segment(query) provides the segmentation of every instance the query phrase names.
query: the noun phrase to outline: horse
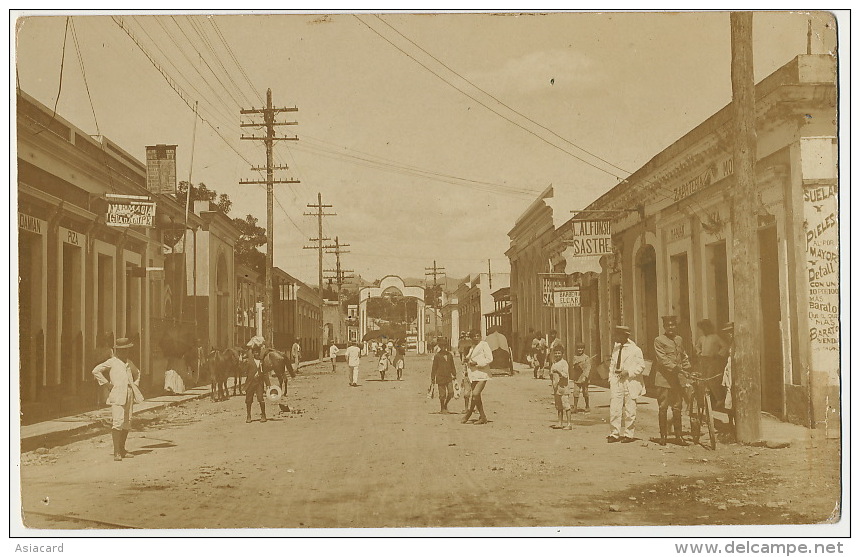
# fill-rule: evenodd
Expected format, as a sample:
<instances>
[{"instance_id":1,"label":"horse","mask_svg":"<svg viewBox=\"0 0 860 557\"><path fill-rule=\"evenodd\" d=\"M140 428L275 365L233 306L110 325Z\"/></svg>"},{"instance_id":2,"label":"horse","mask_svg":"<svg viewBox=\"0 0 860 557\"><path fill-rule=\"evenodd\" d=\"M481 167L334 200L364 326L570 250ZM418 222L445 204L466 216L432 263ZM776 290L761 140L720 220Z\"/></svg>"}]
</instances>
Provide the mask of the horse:
<instances>
[{"instance_id":1,"label":"horse","mask_svg":"<svg viewBox=\"0 0 860 557\"><path fill-rule=\"evenodd\" d=\"M262 356L262 362L263 372L267 374L274 373L278 379L279 385L284 393L286 393L287 375L288 372L291 378L295 378L296 374L294 369L287 355L277 350L267 348ZM248 350L248 358L254 358L250 350Z\"/></svg>"},{"instance_id":2,"label":"horse","mask_svg":"<svg viewBox=\"0 0 860 557\"><path fill-rule=\"evenodd\" d=\"M244 394L244 388L242 384L242 380L244 376L244 364L247 360L248 354L246 350L241 348L233 349L237 356L237 364L234 368L234 381L233 396Z\"/></svg>"},{"instance_id":3,"label":"horse","mask_svg":"<svg viewBox=\"0 0 860 557\"><path fill-rule=\"evenodd\" d=\"M207 360L212 381L211 393L213 401L221 401L229 399L228 378L232 375L235 379L241 372L241 368L237 352L233 349L228 348L220 351L212 347L209 353ZM235 382L234 384L234 395L235 393Z\"/></svg>"}]
</instances>

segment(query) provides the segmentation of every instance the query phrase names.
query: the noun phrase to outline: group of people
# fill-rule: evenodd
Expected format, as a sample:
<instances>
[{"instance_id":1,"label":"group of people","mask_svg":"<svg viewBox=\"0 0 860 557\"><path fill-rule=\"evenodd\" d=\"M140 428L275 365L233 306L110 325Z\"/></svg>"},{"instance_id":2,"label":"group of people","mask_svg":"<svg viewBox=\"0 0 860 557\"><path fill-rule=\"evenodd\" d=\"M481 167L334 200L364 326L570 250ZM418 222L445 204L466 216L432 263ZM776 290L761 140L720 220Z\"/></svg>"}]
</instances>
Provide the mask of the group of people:
<instances>
[{"instance_id":1,"label":"group of people","mask_svg":"<svg viewBox=\"0 0 860 557\"><path fill-rule=\"evenodd\" d=\"M486 383L490 378L489 367L493 360L492 349L486 341L481 339L480 333L474 332L468 344L462 340L457 346L464 372L458 377L454 356L447 340L442 339L437 344L438 350L434 356L431 369L431 390L437 388L441 414L449 414L448 405L458 392L464 398L464 416L460 422L481 425L488 423L482 396ZM477 410L478 416L477 420L471 420L472 416Z\"/></svg>"},{"instance_id":2,"label":"group of people","mask_svg":"<svg viewBox=\"0 0 860 557\"><path fill-rule=\"evenodd\" d=\"M687 353L684 340L678 333L679 319L675 316L663 316L664 333L654 339L655 360L653 364L654 385L657 390L659 435L657 442L662 446L666 445L671 429L676 445L688 446L682 432L682 412L685 402L694 425L697 418L692 408L703 403L708 391L715 406L724 408L731 418L732 401L731 380L731 346L734 324L728 323L723 329L726 339L719 336L710 320L704 319L697 324L700 335L695 345L695 367ZM610 433L606 441L628 443L635 441L636 401L644 392L644 376L646 365L641 348L632 341L629 327L617 326L614 332L614 344L609 364L610 404ZM668 416L670 407L672 411L671 423Z\"/></svg>"}]
</instances>

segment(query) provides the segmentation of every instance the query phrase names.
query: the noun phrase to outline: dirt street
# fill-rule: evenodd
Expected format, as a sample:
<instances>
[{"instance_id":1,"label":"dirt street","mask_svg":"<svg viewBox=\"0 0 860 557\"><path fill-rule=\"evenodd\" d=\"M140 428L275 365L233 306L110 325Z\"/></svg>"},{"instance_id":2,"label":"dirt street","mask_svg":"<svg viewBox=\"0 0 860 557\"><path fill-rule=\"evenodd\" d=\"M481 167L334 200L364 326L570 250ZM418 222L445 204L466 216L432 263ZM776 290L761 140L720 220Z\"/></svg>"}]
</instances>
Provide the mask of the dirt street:
<instances>
[{"instance_id":1,"label":"dirt street","mask_svg":"<svg viewBox=\"0 0 860 557\"><path fill-rule=\"evenodd\" d=\"M333 375L328 364L308 367L289 385L289 413L281 412L277 404L268 404L269 422L260 424L258 404L253 405L254 423L245 424L244 396L224 402L194 401L136 420L127 444L135 458L114 463L109 433L23 454L21 466L24 522L30 528L282 528L557 526L739 524L808 524L838 519L839 481L839 440L805 441L780 450L721 443L714 453L701 447L661 446L647 440L656 434L656 406L652 398L640 401L636 443L607 445L608 392L592 386L592 413L576 415L572 432L550 428L556 418L549 384L525 374L491 379L483 395L491 423L484 425L461 425L461 414L439 415L438 400L427 400L430 356L407 356L405 379L380 381L371 357L363 358L359 388L349 388L344 362ZM455 399L449 407L460 413L464 401Z\"/></svg>"}]
</instances>

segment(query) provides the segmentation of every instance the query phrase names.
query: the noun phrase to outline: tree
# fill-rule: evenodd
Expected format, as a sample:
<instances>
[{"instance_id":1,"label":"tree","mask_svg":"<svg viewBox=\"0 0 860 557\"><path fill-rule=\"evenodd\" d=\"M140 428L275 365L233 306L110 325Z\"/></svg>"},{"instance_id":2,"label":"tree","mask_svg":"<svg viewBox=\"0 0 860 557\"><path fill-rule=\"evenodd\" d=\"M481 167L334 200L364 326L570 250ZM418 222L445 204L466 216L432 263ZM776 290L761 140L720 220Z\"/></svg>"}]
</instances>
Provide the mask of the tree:
<instances>
[{"instance_id":1,"label":"tree","mask_svg":"<svg viewBox=\"0 0 860 557\"><path fill-rule=\"evenodd\" d=\"M267 244L266 229L257 225L258 219L249 214L244 218L233 218L233 224L241 231L235 247L235 257L239 263L246 266L259 273L265 272L265 254L256 248ZM191 201L207 201L216 205L218 209L227 217L232 208L232 201L227 194L219 194L214 190L209 188L202 182L192 188L191 195ZM181 181L178 185L176 197L180 204L185 208L189 182Z\"/></svg>"},{"instance_id":2,"label":"tree","mask_svg":"<svg viewBox=\"0 0 860 557\"><path fill-rule=\"evenodd\" d=\"M266 229L257 225L258 219L249 214L244 219L236 218L232 219L234 223L240 231L240 235L235 245L235 256L238 262L246 266L259 273L265 273L265 268L266 258L264 253L259 251L257 248L267 243Z\"/></svg>"},{"instance_id":3,"label":"tree","mask_svg":"<svg viewBox=\"0 0 860 557\"><path fill-rule=\"evenodd\" d=\"M202 182L192 188L191 197L191 201L207 201L215 204L226 216L232 208L232 202L227 194L218 194L215 190L211 190ZM176 197L180 204L185 208L187 197L189 182L182 181L178 184Z\"/></svg>"}]
</instances>

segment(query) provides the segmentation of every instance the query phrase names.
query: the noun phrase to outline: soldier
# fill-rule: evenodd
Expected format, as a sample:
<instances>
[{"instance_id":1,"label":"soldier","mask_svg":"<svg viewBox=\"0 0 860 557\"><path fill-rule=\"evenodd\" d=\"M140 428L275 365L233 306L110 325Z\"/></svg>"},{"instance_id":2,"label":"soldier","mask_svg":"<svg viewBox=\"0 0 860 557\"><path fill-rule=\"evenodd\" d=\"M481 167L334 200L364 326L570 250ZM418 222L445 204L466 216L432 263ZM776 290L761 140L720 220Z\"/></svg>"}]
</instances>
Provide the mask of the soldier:
<instances>
[{"instance_id":1,"label":"soldier","mask_svg":"<svg viewBox=\"0 0 860 557\"><path fill-rule=\"evenodd\" d=\"M663 316L664 334L655 338L654 342L657 370L654 384L657 390L659 409L658 414L660 433L659 443L662 447L666 444L668 429L668 408L672 406L672 421L677 444L683 446L688 444L682 437L682 406L685 386L688 382L688 375L691 370L690 362L684 347L683 339L677 334L678 320L676 316Z\"/></svg>"}]
</instances>

